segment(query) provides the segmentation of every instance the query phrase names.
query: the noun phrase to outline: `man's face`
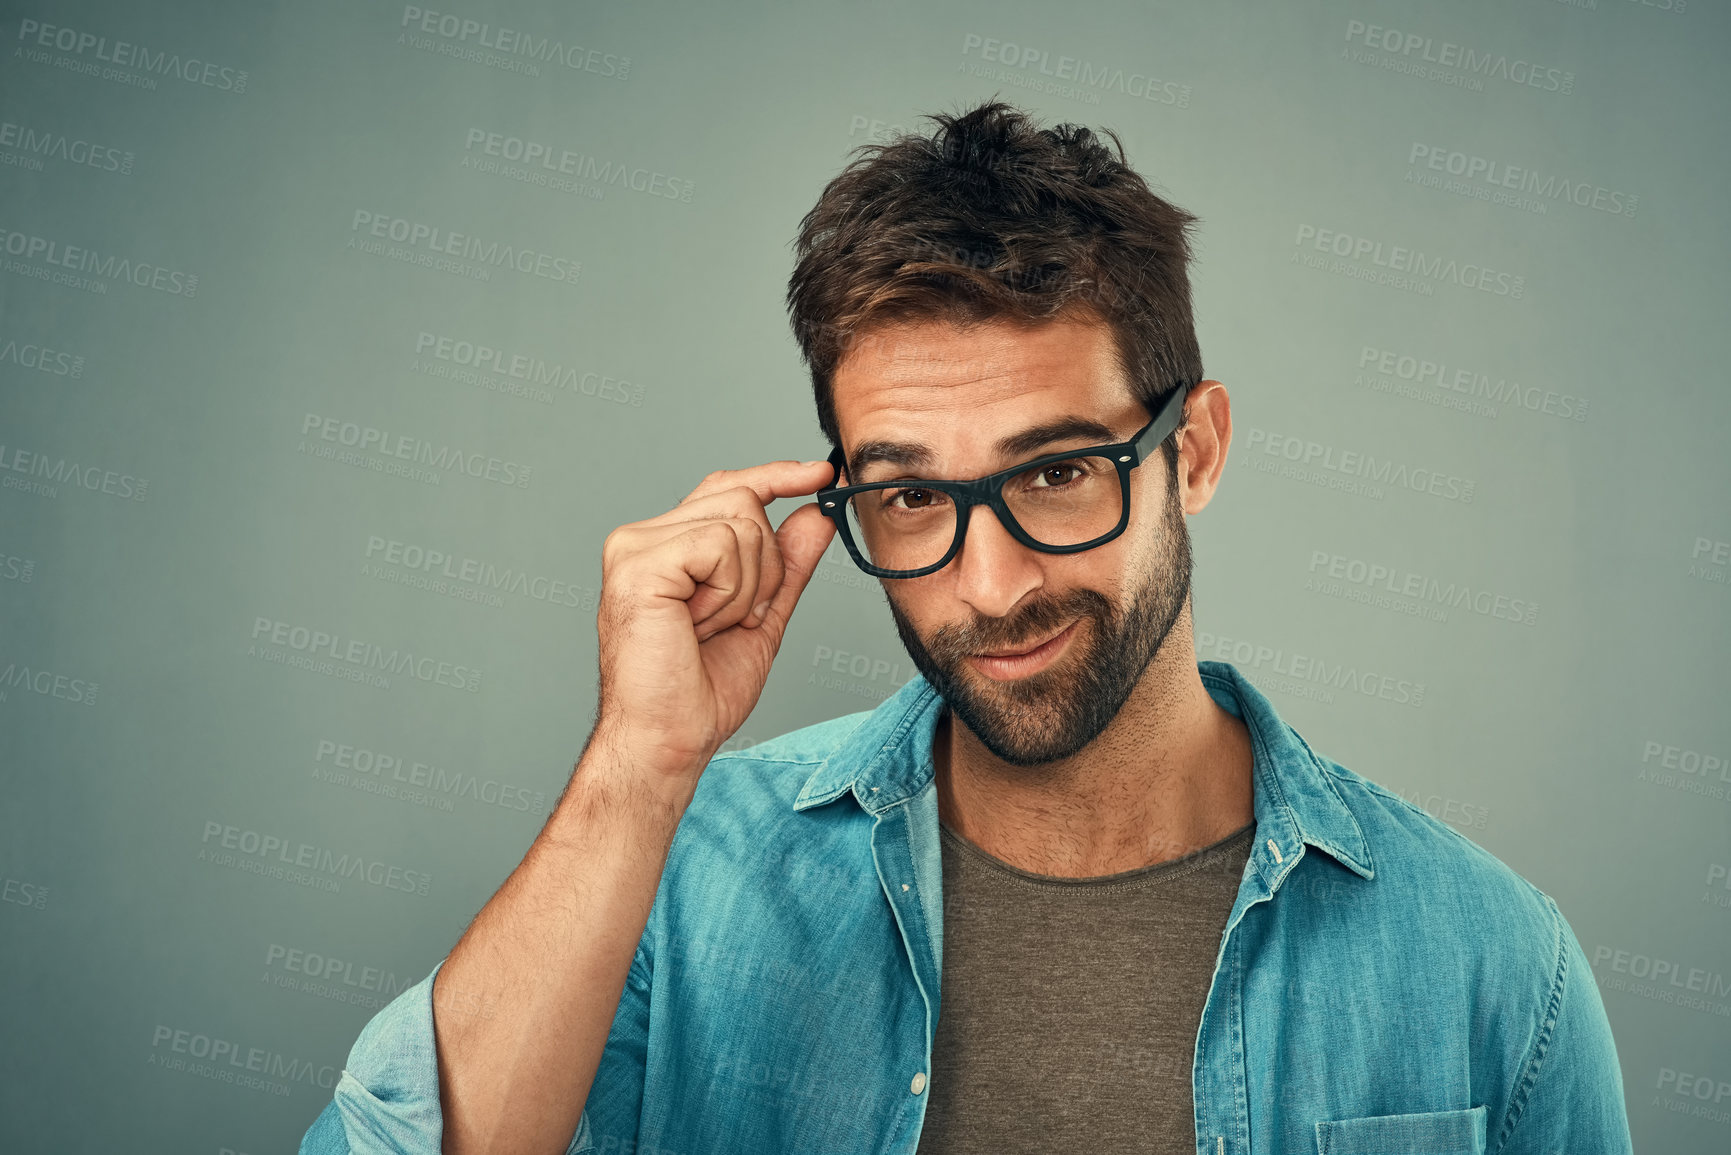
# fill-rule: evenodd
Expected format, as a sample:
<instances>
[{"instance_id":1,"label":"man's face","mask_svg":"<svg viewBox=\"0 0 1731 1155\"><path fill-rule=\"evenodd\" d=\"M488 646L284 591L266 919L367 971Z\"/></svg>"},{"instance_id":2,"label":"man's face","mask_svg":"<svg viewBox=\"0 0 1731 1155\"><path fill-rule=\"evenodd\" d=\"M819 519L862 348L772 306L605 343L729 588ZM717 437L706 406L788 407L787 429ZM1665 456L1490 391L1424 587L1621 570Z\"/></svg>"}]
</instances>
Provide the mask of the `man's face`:
<instances>
[{"instance_id":1,"label":"man's face","mask_svg":"<svg viewBox=\"0 0 1731 1155\"><path fill-rule=\"evenodd\" d=\"M1130 524L1122 535L1104 545L1075 554L1045 554L1015 542L988 507L974 506L963 547L945 568L921 578L883 580L898 631L918 670L935 686L953 713L994 755L1014 765L1035 765L1071 756L1098 735L1116 715L1180 615L1190 588L1191 554L1176 487L1169 482L1165 460L1156 453L1131 473ZM834 397L843 446L851 461L865 442L882 442L905 448L904 459L864 465L850 483L916 478L930 480L977 478L1046 453L1127 440L1150 419L1118 367L1109 328L1082 321L1057 321L1033 328L998 322L963 330L942 322L916 322L875 329L851 351L834 374ZM999 442L1068 418L1101 426L1005 455Z\"/></svg>"}]
</instances>

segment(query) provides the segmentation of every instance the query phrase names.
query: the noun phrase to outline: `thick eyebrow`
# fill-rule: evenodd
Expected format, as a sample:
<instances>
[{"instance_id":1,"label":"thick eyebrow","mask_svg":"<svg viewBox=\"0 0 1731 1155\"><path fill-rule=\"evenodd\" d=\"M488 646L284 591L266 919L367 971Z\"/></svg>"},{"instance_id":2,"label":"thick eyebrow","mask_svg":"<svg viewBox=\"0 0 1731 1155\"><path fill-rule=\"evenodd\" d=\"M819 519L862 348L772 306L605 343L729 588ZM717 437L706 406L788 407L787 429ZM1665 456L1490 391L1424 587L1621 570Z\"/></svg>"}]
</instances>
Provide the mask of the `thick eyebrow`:
<instances>
[{"instance_id":1,"label":"thick eyebrow","mask_svg":"<svg viewBox=\"0 0 1731 1155\"><path fill-rule=\"evenodd\" d=\"M1000 439L995 448L998 458L1012 462L1038 455L1038 451L1060 440L1087 439L1089 445L1112 443L1116 436L1110 428L1099 421L1078 416L1067 416L1038 425ZM872 440L857 445L847 465L849 480L857 478L862 471L872 464L890 464L912 469L930 468L934 456L927 447L913 443Z\"/></svg>"}]
</instances>

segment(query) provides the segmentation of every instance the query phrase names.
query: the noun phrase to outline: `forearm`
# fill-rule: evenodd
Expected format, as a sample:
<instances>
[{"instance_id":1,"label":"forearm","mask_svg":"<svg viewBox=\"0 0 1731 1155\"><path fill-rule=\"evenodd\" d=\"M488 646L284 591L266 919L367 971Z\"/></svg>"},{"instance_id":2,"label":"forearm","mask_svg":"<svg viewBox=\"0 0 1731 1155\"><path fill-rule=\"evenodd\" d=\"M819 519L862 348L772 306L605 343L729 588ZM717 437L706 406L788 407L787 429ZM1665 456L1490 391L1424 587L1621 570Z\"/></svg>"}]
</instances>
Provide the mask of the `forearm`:
<instances>
[{"instance_id":1,"label":"forearm","mask_svg":"<svg viewBox=\"0 0 1731 1155\"><path fill-rule=\"evenodd\" d=\"M589 1092L689 792L658 790L593 742L554 813L520 865L481 911L441 968L433 988L445 1155L473 1152L564 1152Z\"/></svg>"}]
</instances>

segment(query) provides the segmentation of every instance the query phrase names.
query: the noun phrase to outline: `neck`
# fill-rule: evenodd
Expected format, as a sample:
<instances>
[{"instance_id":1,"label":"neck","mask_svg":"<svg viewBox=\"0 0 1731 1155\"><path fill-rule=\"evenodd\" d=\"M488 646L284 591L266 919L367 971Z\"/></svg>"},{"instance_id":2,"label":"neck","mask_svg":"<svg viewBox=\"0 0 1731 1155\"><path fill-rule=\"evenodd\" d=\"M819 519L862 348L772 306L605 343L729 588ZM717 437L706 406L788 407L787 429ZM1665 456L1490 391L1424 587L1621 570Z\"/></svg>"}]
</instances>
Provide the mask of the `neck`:
<instances>
[{"instance_id":1,"label":"neck","mask_svg":"<svg viewBox=\"0 0 1731 1155\"><path fill-rule=\"evenodd\" d=\"M1073 757L1032 767L1015 766L1000 760L946 710L934 734L933 751L940 818L944 824L988 853L1021 869L1063 877L1094 877L1176 859L1216 842L1252 822L1251 745L1246 725L1218 705L1203 686L1195 661L1189 611L1186 607L1122 709L1105 730Z\"/></svg>"}]
</instances>

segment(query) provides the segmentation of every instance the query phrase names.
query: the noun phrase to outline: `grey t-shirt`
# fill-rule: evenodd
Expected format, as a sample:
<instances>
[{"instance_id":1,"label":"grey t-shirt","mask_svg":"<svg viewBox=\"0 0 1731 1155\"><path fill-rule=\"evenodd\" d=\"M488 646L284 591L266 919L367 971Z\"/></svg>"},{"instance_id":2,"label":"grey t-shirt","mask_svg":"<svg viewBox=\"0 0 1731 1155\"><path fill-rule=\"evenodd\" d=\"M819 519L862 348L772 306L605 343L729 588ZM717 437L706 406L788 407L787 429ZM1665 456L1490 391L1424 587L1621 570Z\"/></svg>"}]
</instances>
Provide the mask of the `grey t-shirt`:
<instances>
[{"instance_id":1,"label":"grey t-shirt","mask_svg":"<svg viewBox=\"0 0 1731 1155\"><path fill-rule=\"evenodd\" d=\"M1036 874L1010 866L941 825L944 909L941 1001L918 1155L1013 1155L1020 1152L1147 1152L1195 1155L1192 1071L1196 1035L1226 923L1254 838L1254 822L1220 841L1173 860L1111 875L1077 879Z\"/></svg>"}]
</instances>

